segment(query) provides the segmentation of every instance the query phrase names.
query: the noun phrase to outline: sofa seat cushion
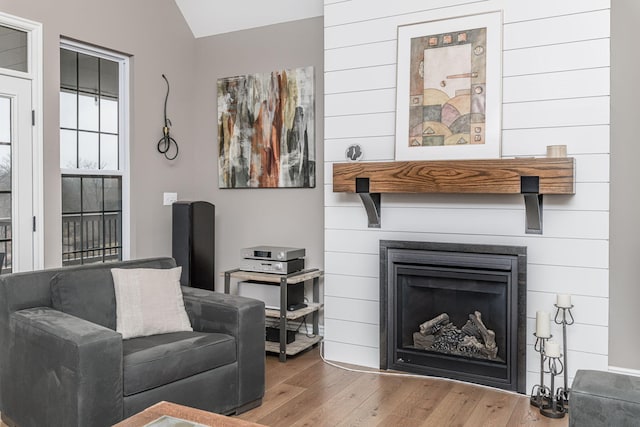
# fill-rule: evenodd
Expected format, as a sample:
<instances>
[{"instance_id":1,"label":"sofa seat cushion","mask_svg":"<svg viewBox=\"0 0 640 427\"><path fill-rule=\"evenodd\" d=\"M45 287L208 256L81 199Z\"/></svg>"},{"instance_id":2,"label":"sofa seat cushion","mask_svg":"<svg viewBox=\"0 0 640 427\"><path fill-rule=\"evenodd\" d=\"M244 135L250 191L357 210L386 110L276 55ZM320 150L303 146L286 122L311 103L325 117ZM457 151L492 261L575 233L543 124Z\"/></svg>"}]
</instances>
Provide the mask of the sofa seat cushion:
<instances>
[{"instance_id":1,"label":"sofa seat cushion","mask_svg":"<svg viewBox=\"0 0 640 427\"><path fill-rule=\"evenodd\" d=\"M236 345L235 338L227 334L194 332L177 332L136 338L123 341L123 369L124 395L128 396L198 374L236 361Z\"/></svg>"}]
</instances>

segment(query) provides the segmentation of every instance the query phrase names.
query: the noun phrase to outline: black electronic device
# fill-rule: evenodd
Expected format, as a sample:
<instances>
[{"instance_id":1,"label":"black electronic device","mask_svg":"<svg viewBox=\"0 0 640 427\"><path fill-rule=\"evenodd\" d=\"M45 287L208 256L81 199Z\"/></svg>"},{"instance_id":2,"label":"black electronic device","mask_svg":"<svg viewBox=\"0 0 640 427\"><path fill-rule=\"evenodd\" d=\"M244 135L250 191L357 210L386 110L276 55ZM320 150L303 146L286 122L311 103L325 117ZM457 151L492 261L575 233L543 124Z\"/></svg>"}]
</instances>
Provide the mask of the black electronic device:
<instances>
[{"instance_id":1,"label":"black electronic device","mask_svg":"<svg viewBox=\"0 0 640 427\"><path fill-rule=\"evenodd\" d=\"M267 341L274 342L280 342L280 329L275 327L266 327L266 332L265 337ZM296 332L292 330L286 330L286 343L289 344L295 341Z\"/></svg>"},{"instance_id":2,"label":"black electronic device","mask_svg":"<svg viewBox=\"0 0 640 427\"><path fill-rule=\"evenodd\" d=\"M287 306L287 310L289 311L293 311L305 308L308 306L306 303L298 303L296 304L290 304Z\"/></svg>"},{"instance_id":3,"label":"black electronic device","mask_svg":"<svg viewBox=\"0 0 640 427\"><path fill-rule=\"evenodd\" d=\"M178 201L172 204L172 255L178 266L182 266L182 273L180 281L181 285L214 290L215 278L214 270L215 258L215 206L209 202L201 201Z\"/></svg>"},{"instance_id":4,"label":"black electronic device","mask_svg":"<svg viewBox=\"0 0 640 427\"><path fill-rule=\"evenodd\" d=\"M238 295L260 300L265 302L265 308L280 310L280 285L277 283L254 281L250 280L248 281L242 281L238 283ZM287 310L291 307L297 307L304 303L304 282L287 285Z\"/></svg>"}]
</instances>

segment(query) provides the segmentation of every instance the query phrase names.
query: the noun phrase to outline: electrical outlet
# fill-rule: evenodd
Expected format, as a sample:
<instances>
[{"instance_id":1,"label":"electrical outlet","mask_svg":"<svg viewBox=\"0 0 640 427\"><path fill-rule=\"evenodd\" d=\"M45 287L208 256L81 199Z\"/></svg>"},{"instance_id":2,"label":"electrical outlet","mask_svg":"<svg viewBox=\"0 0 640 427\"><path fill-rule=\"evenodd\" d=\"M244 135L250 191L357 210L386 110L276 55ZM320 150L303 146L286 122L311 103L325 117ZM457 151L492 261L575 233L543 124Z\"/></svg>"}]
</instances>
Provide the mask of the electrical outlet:
<instances>
[{"instance_id":1,"label":"electrical outlet","mask_svg":"<svg viewBox=\"0 0 640 427\"><path fill-rule=\"evenodd\" d=\"M178 196L177 193L173 192L164 192L163 195L163 203L166 207L171 205L178 200Z\"/></svg>"}]
</instances>

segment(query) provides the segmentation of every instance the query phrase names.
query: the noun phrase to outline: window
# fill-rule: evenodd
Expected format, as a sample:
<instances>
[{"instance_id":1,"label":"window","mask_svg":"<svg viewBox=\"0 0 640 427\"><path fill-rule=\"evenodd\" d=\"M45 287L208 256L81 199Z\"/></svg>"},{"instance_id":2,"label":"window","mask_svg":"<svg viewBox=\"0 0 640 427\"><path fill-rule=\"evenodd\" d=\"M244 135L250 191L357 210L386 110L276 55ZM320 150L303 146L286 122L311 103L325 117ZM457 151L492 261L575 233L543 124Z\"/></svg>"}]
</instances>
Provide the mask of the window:
<instances>
[{"instance_id":1,"label":"window","mask_svg":"<svg viewBox=\"0 0 640 427\"><path fill-rule=\"evenodd\" d=\"M62 175L62 264L70 265L126 259L126 234L122 231L127 217L125 196L127 188L125 112L126 101L125 96L127 59L108 52L98 51L74 44L63 43L60 52L60 164Z\"/></svg>"},{"instance_id":2,"label":"window","mask_svg":"<svg viewBox=\"0 0 640 427\"><path fill-rule=\"evenodd\" d=\"M28 72L28 32L0 25L0 68L24 72Z\"/></svg>"}]
</instances>

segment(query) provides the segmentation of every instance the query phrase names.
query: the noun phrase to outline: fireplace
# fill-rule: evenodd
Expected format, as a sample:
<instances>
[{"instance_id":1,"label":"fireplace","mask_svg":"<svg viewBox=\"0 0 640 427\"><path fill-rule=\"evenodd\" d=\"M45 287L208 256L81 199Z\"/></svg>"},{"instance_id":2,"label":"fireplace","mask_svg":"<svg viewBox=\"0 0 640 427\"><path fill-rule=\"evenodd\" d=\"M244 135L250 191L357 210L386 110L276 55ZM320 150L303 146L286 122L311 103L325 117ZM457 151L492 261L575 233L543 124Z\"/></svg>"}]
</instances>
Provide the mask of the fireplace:
<instances>
[{"instance_id":1,"label":"fireplace","mask_svg":"<svg viewBox=\"0 0 640 427\"><path fill-rule=\"evenodd\" d=\"M525 393L526 267L526 248L514 246L451 244L427 242L380 241L380 368L452 378Z\"/></svg>"}]
</instances>

